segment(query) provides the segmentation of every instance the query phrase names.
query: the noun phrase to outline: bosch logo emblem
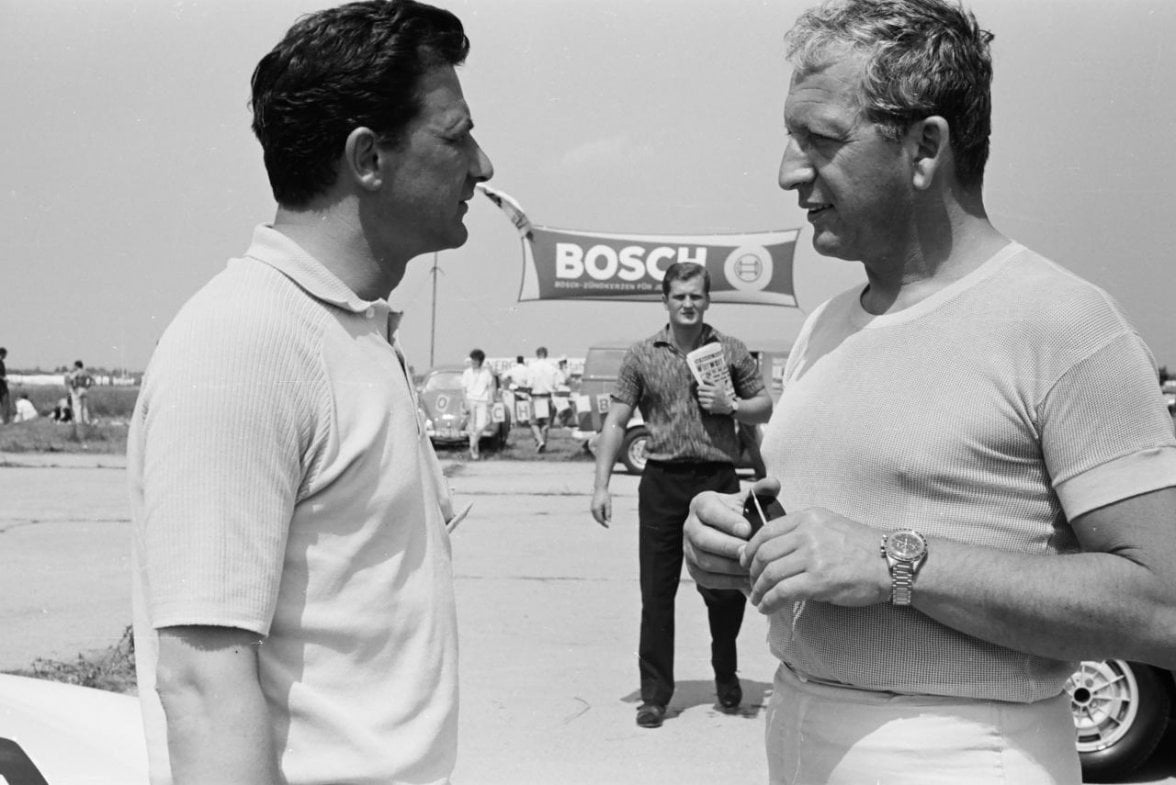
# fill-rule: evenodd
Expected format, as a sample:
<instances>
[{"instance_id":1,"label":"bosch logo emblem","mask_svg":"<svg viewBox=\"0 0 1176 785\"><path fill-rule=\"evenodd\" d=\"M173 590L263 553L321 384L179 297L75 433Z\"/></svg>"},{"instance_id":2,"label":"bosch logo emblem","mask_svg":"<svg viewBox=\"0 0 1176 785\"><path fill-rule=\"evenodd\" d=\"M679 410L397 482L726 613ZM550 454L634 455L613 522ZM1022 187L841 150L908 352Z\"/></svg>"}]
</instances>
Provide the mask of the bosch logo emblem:
<instances>
[{"instance_id":1,"label":"bosch logo emblem","mask_svg":"<svg viewBox=\"0 0 1176 785\"><path fill-rule=\"evenodd\" d=\"M742 291L761 291L767 287L773 275L773 260L767 249L761 246L742 246L731 252L724 263L724 275L732 288Z\"/></svg>"}]
</instances>

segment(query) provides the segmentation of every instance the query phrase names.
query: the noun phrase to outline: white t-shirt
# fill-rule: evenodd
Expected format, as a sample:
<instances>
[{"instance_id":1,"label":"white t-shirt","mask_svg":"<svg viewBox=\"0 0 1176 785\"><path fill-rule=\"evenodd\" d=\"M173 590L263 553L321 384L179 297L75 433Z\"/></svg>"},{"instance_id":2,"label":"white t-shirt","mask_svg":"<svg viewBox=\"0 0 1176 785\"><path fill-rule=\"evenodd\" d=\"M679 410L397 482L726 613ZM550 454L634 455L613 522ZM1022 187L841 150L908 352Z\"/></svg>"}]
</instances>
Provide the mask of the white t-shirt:
<instances>
[{"instance_id":1,"label":"white t-shirt","mask_svg":"<svg viewBox=\"0 0 1176 785\"><path fill-rule=\"evenodd\" d=\"M23 398L16 400L14 422L24 422L34 420L39 416L35 407L29 399Z\"/></svg>"},{"instance_id":2,"label":"white t-shirt","mask_svg":"<svg viewBox=\"0 0 1176 785\"><path fill-rule=\"evenodd\" d=\"M464 369L461 382L464 396L468 403L487 403L491 402L494 383L493 376L488 368L484 365L478 368L469 367Z\"/></svg>"},{"instance_id":3,"label":"white t-shirt","mask_svg":"<svg viewBox=\"0 0 1176 785\"><path fill-rule=\"evenodd\" d=\"M535 394L552 394L563 381L563 377L555 363L546 358L540 359L536 358L530 366L531 391Z\"/></svg>"},{"instance_id":4,"label":"white t-shirt","mask_svg":"<svg viewBox=\"0 0 1176 785\"><path fill-rule=\"evenodd\" d=\"M1068 521L1092 509L1176 483L1176 440L1159 392L1152 357L1114 302L1102 291L1025 248L1012 243L971 274L903 311L874 317L861 307L857 288L833 298L809 316L789 357L782 395L765 430L762 452L769 474L782 481L780 500L787 511L819 506L882 531L910 527L927 535L1026 553L1055 554L1078 546ZM811 601L771 616L769 639L773 652L803 676L873 690L1025 702L1058 695L1073 667L1068 663L1018 652L950 630L917 610L882 604L852 609Z\"/></svg>"}]
</instances>

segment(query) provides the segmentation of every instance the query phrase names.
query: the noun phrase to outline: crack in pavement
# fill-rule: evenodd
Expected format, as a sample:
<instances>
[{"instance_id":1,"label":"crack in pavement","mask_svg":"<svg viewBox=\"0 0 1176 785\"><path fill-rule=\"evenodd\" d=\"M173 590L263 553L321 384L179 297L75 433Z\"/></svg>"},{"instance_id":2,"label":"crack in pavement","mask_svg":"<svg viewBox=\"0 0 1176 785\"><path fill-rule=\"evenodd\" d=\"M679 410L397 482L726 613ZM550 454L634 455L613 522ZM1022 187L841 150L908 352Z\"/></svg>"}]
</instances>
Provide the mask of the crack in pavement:
<instances>
[{"instance_id":1,"label":"crack in pavement","mask_svg":"<svg viewBox=\"0 0 1176 785\"><path fill-rule=\"evenodd\" d=\"M62 523L66 524L89 523L105 524L110 523L130 523L130 518L111 518L97 519L90 517L84 518L57 518L35 519L23 519L10 523L0 523L0 534L4 534L19 528L47 524Z\"/></svg>"}]
</instances>

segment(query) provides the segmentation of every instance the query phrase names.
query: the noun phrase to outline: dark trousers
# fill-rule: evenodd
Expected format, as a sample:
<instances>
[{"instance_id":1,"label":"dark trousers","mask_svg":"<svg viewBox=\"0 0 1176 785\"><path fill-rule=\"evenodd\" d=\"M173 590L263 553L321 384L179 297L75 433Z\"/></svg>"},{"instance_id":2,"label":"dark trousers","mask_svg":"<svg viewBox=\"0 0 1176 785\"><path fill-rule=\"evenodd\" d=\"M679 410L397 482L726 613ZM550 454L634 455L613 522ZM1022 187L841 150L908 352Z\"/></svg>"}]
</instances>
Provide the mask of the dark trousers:
<instances>
[{"instance_id":1,"label":"dark trousers","mask_svg":"<svg viewBox=\"0 0 1176 785\"><path fill-rule=\"evenodd\" d=\"M642 702L667 705L674 691L674 670L675 599L683 563L683 529L692 498L701 491L737 492L740 485L732 465L718 463L675 464L648 462L639 483L639 554L642 609L639 651ZM725 681L735 678L737 666L736 640L742 623L746 602L744 593L734 590L714 590L697 586L707 606L711 640L711 660L716 680Z\"/></svg>"}]
</instances>

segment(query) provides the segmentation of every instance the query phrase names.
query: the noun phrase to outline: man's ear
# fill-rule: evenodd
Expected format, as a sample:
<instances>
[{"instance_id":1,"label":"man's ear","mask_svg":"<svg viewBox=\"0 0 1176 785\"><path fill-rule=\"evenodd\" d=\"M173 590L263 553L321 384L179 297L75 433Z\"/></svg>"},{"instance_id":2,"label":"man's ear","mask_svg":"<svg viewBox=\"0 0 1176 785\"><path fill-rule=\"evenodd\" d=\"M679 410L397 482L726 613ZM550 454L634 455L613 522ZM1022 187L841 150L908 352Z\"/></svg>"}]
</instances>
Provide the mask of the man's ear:
<instances>
[{"instance_id":1,"label":"man's ear","mask_svg":"<svg viewBox=\"0 0 1176 785\"><path fill-rule=\"evenodd\" d=\"M360 126L352 130L346 139L341 169L342 176L350 178L358 187L368 191L377 191L382 185L384 176L380 166L380 156L389 154L387 150L380 149L378 137L370 128Z\"/></svg>"},{"instance_id":2,"label":"man's ear","mask_svg":"<svg viewBox=\"0 0 1176 785\"><path fill-rule=\"evenodd\" d=\"M947 165L952 156L950 144L950 128L945 118L935 115L913 123L908 131L907 144L912 153L912 183L917 190L925 190L930 187L937 173Z\"/></svg>"}]
</instances>

